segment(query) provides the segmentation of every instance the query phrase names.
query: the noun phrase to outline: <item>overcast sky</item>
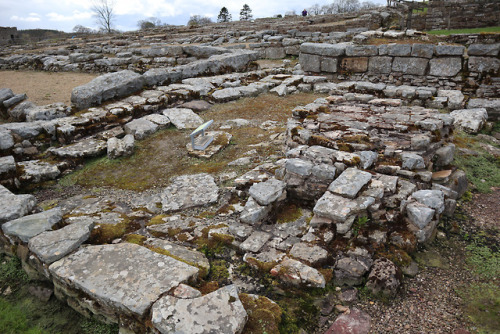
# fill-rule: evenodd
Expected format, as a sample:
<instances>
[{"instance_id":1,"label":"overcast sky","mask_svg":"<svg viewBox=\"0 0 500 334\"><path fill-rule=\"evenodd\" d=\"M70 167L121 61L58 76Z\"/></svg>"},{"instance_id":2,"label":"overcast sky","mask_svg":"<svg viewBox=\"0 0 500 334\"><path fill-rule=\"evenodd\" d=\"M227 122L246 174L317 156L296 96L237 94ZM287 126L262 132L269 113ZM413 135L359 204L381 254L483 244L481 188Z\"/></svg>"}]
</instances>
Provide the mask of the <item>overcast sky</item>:
<instances>
[{"instance_id":1,"label":"overcast sky","mask_svg":"<svg viewBox=\"0 0 500 334\"><path fill-rule=\"evenodd\" d=\"M223 6L227 7L234 20L239 20L239 12L245 3L249 5L255 18L266 17L271 17L277 14L284 14L288 11L294 10L298 13L304 9L317 3L321 5L328 4L333 1L321 0L312 1L296 0L258 0L236 1L194 0L109 0L114 2L114 11L116 15L114 22L114 27L122 31L137 30L137 21L151 17L157 17L164 23L176 25L185 25L191 15L198 15L211 17L214 22L220 10ZM0 0L0 26L15 27L19 29L29 29L38 28L59 30L70 32L76 24L92 28L98 27L92 15L92 0ZM385 4L387 0L371 0L376 3Z\"/></svg>"}]
</instances>

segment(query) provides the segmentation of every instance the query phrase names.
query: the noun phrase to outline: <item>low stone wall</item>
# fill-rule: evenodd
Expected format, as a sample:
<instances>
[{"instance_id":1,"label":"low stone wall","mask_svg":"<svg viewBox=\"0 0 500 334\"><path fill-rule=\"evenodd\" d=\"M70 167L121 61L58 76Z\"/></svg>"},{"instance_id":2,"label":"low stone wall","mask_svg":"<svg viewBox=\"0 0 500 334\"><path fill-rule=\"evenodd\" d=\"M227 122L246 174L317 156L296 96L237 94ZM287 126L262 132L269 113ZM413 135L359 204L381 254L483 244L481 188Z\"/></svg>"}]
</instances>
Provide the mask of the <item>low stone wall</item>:
<instances>
[{"instance_id":1,"label":"low stone wall","mask_svg":"<svg viewBox=\"0 0 500 334\"><path fill-rule=\"evenodd\" d=\"M361 45L347 44L305 43L301 45L299 60L303 70L310 73L324 73L329 75L334 79L344 79L348 78L359 80L379 81L398 84L426 85L450 89L460 89L475 93L480 97L497 95L500 88L499 76L500 62L499 54L500 50L500 44L473 44L468 47L455 45L407 44Z\"/></svg>"}]
</instances>

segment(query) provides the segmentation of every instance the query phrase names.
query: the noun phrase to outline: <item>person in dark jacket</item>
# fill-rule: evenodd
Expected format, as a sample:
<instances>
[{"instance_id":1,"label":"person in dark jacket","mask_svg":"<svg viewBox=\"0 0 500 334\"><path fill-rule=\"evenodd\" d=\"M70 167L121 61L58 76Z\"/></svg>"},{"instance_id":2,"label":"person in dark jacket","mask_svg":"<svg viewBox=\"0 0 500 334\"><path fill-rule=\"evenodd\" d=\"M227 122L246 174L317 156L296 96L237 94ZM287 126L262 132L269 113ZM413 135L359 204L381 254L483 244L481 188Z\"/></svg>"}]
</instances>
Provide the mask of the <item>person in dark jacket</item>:
<instances>
[{"instance_id":1,"label":"person in dark jacket","mask_svg":"<svg viewBox=\"0 0 500 334\"><path fill-rule=\"evenodd\" d=\"M306 17L308 13L306 9L305 8L302 12L302 16L305 17Z\"/></svg>"}]
</instances>

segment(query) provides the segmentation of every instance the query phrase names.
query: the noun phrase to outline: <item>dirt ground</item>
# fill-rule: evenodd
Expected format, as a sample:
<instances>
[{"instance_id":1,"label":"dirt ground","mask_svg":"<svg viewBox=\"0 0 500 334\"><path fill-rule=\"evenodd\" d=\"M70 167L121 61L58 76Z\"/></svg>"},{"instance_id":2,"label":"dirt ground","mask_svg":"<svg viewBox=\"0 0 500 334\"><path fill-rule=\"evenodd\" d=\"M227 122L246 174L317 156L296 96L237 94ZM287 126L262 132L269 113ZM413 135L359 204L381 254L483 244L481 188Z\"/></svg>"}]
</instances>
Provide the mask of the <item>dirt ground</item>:
<instances>
[{"instance_id":1,"label":"dirt ground","mask_svg":"<svg viewBox=\"0 0 500 334\"><path fill-rule=\"evenodd\" d=\"M65 73L51 72L15 71L0 71L0 88L10 88L16 94L26 93L29 100L38 105L44 105L57 102L62 102L68 105L71 103L71 92L73 88L86 83L98 76L94 74L63 72Z\"/></svg>"}]
</instances>

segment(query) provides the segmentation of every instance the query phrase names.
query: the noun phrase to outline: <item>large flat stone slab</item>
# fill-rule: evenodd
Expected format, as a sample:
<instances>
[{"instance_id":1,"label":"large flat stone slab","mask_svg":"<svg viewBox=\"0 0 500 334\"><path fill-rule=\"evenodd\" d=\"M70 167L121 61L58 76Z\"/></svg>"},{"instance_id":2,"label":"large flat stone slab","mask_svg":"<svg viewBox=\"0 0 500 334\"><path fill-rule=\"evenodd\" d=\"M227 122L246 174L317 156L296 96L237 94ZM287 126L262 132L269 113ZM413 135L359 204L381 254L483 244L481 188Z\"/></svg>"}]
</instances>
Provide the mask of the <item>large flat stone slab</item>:
<instances>
[{"instance_id":1,"label":"large flat stone slab","mask_svg":"<svg viewBox=\"0 0 500 334\"><path fill-rule=\"evenodd\" d=\"M114 245L102 245L85 247L75 253L52 264L49 269L55 280L73 289L80 290L96 300L101 304L125 313L142 317L149 308L160 296L181 283L189 280L197 276L198 269L168 256L156 253L144 247L129 243L123 243Z\"/></svg>"},{"instance_id":2,"label":"large flat stone slab","mask_svg":"<svg viewBox=\"0 0 500 334\"><path fill-rule=\"evenodd\" d=\"M32 195L16 195L12 193L6 188L0 184L0 224L23 216L30 212L36 204L36 198Z\"/></svg>"},{"instance_id":3,"label":"large flat stone slab","mask_svg":"<svg viewBox=\"0 0 500 334\"><path fill-rule=\"evenodd\" d=\"M198 127L204 123L203 119L191 110L192 109L183 108L172 108L163 110L163 115L168 117L173 125L178 129L194 129Z\"/></svg>"},{"instance_id":4,"label":"large flat stone slab","mask_svg":"<svg viewBox=\"0 0 500 334\"><path fill-rule=\"evenodd\" d=\"M161 198L162 208L164 212L176 211L190 208L212 204L216 203L218 199L218 187L215 182L213 177L205 173L200 174L179 176L172 181L172 184L165 188L161 194Z\"/></svg>"},{"instance_id":5,"label":"large flat stone slab","mask_svg":"<svg viewBox=\"0 0 500 334\"><path fill-rule=\"evenodd\" d=\"M275 179L270 179L264 182L258 183L251 186L249 190L249 194L256 200L259 205L268 205L274 202L280 198L283 194L287 185L282 181Z\"/></svg>"},{"instance_id":6,"label":"large flat stone slab","mask_svg":"<svg viewBox=\"0 0 500 334\"><path fill-rule=\"evenodd\" d=\"M142 89L145 83L145 80L143 76L130 70L126 70L117 72L105 74L94 79L88 83L77 87L72 90L71 101L79 109L83 109L88 108L94 105L98 105L105 101L113 98L117 98L129 95Z\"/></svg>"},{"instance_id":7,"label":"large flat stone slab","mask_svg":"<svg viewBox=\"0 0 500 334\"><path fill-rule=\"evenodd\" d=\"M153 305L152 312L152 320L154 327L163 334L177 333L178 334L199 334L222 333L226 334L241 333L247 321L247 314L238 296L237 288L233 285L229 285L211 293L201 297L192 299L181 299L167 295L163 297Z\"/></svg>"},{"instance_id":8,"label":"large flat stone slab","mask_svg":"<svg viewBox=\"0 0 500 334\"><path fill-rule=\"evenodd\" d=\"M42 262L50 264L62 258L77 249L81 244L87 240L94 225L94 222L90 221L82 221L82 222L71 224L59 230L44 232L30 239L28 245L29 249L39 257Z\"/></svg>"},{"instance_id":9,"label":"large flat stone slab","mask_svg":"<svg viewBox=\"0 0 500 334\"><path fill-rule=\"evenodd\" d=\"M337 223L344 223L350 216L367 209L368 206L374 203L374 197L360 197L354 200L348 199L331 193L327 191L317 202L313 210L315 214L321 217L329 218Z\"/></svg>"},{"instance_id":10,"label":"large flat stone slab","mask_svg":"<svg viewBox=\"0 0 500 334\"><path fill-rule=\"evenodd\" d=\"M43 181L56 179L60 174L59 168L55 165L45 161L37 160L32 160L28 161L19 162L18 165L22 167L23 172L20 177L21 181L33 183L39 183Z\"/></svg>"},{"instance_id":11,"label":"large flat stone slab","mask_svg":"<svg viewBox=\"0 0 500 334\"><path fill-rule=\"evenodd\" d=\"M62 220L62 211L58 208L57 208L31 215L26 216L12 220L2 225L2 229L5 235L17 238L26 243L33 237L43 232L51 230L58 223Z\"/></svg>"},{"instance_id":12,"label":"large flat stone slab","mask_svg":"<svg viewBox=\"0 0 500 334\"><path fill-rule=\"evenodd\" d=\"M329 191L336 194L350 198L354 198L358 193L371 179L371 174L367 172L361 171L355 168L348 168L336 179L332 182L328 188Z\"/></svg>"},{"instance_id":13,"label":"large flat stone slab","mask_svg":"<svg viewBox=\"0 0 500 334\"><path fill-rule=\"evenodd\" d=\"M47 150L49 152L59 157L64 158L83 158L94 157L102 155L106 153L107 147L107 142L102 140L91 139L86 139L76 143L59 148L51 148Z\"/></svg>"}]
</instances>

